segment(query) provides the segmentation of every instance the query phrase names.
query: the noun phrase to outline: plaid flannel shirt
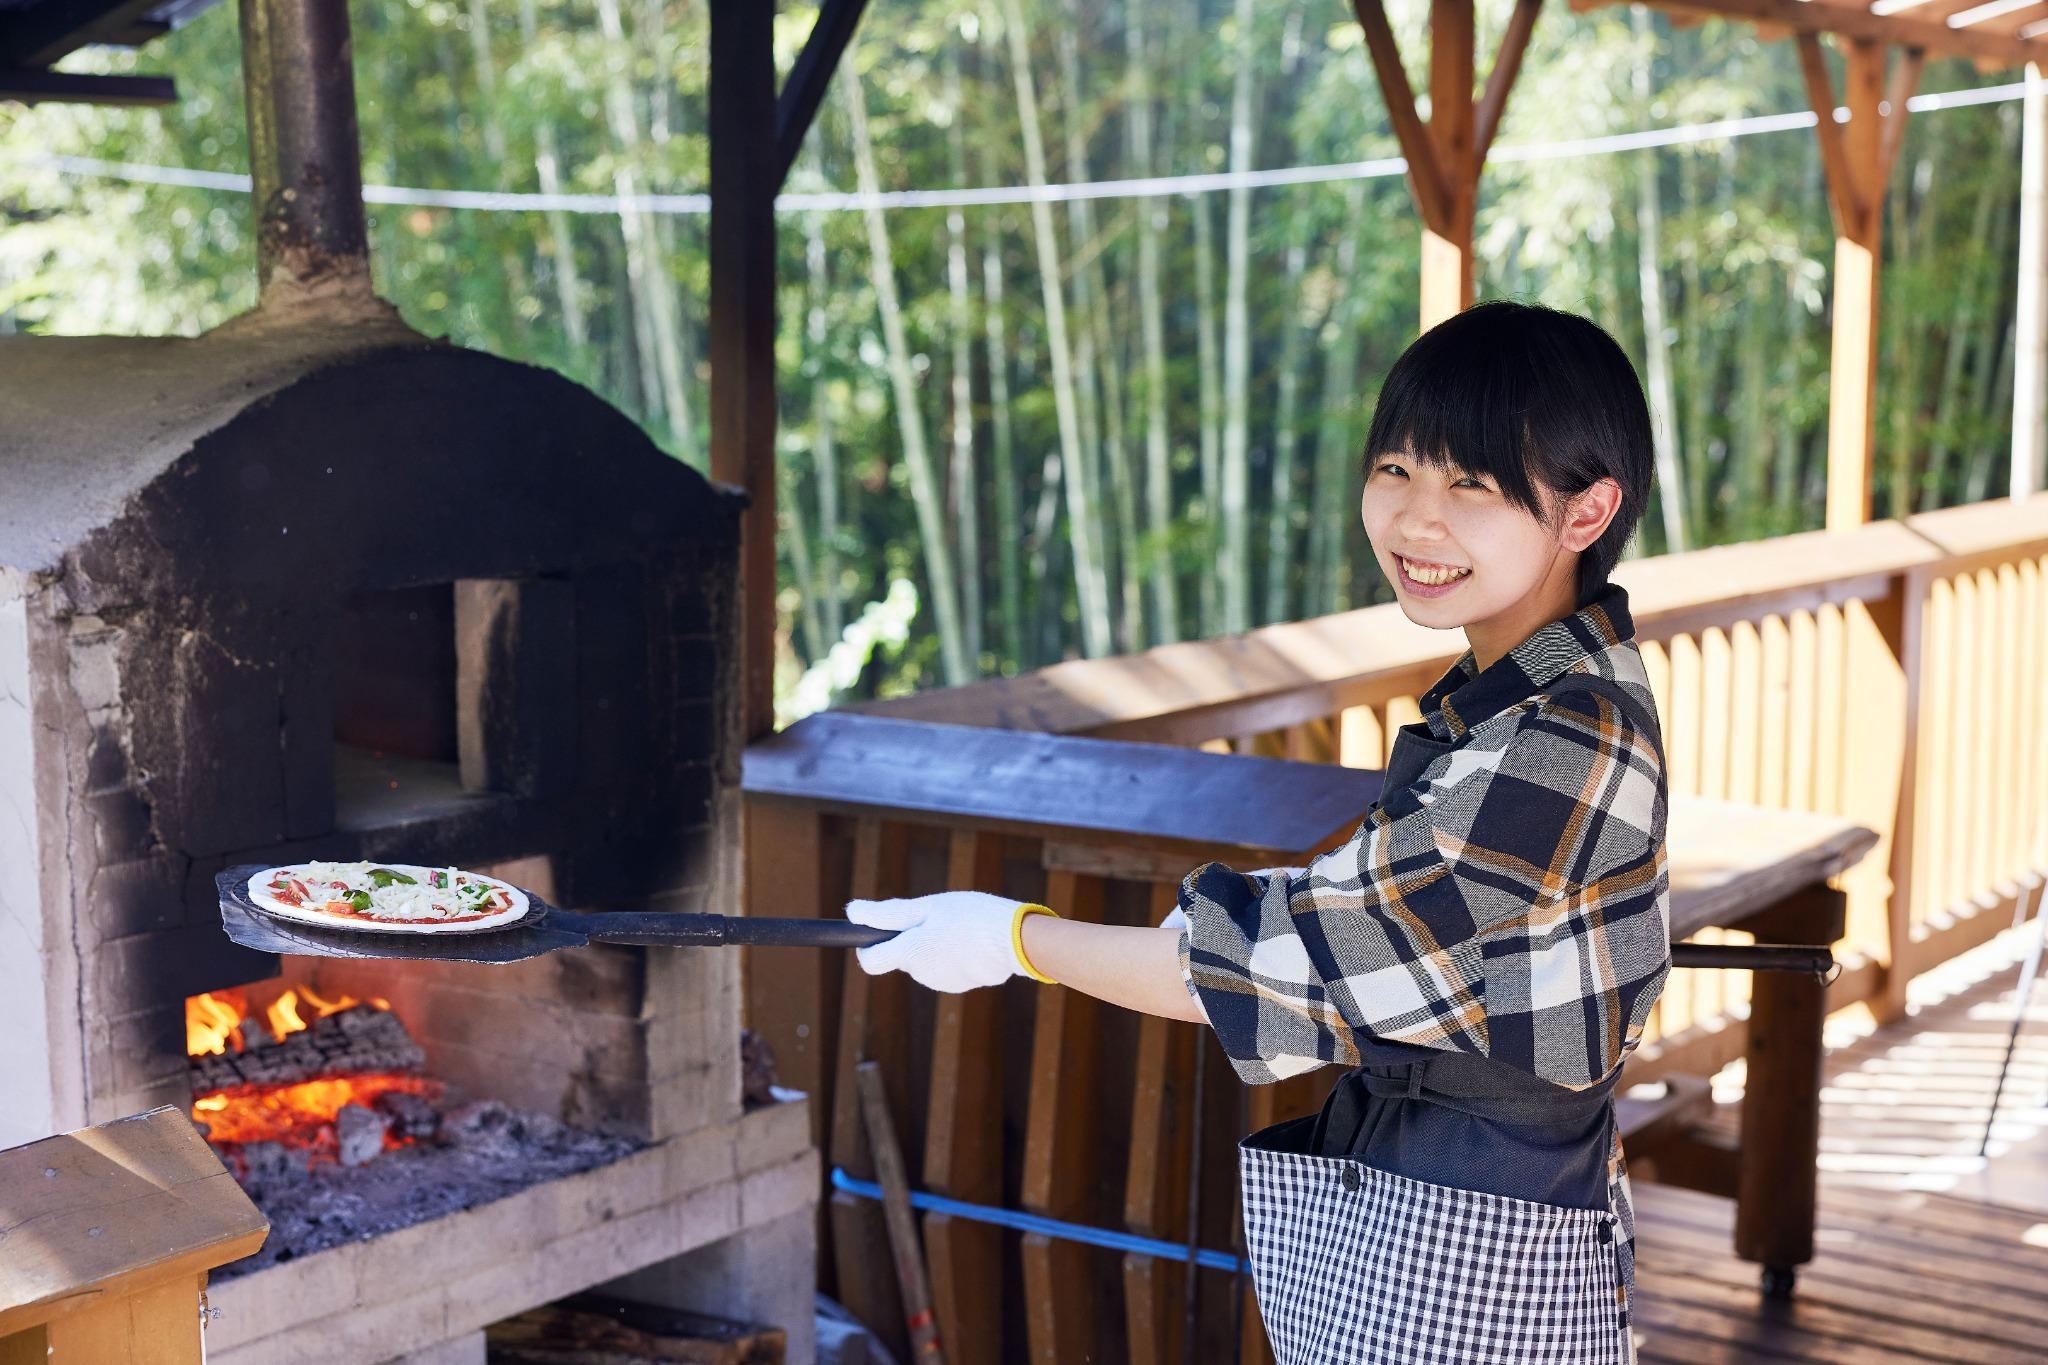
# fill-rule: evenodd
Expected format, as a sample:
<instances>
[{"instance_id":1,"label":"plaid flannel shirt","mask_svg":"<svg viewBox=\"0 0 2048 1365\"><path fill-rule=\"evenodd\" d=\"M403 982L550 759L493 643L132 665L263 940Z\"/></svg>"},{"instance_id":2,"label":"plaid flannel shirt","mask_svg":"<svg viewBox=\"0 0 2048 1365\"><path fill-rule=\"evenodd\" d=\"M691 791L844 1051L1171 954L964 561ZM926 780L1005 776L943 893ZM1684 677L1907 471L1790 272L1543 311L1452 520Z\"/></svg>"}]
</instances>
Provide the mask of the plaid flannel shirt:
<instances>
[{"instance_id":1,"label":"plaid flannel shirt","mask_svg":"<svg viewBox=\"0 0 2048 1365\"><path fill-rule=\"evenodd\" d=\"M1446 746L1410 785L1384 792L1348 841L1301 868L1260 876L1206 863L1184 878L1178 899L1189 923L1179 945L1183 977L1246 1083L1272 1082L1326 1064L1357 1065L1360 1039L1374 1038L1491 1058L1575 1091L1604 1081L1634 1047L1670 967L1666 827L1667 787L1657 715L1622 588L1612 584L1574 615L1544 626L1482 672L1470 650L1420 699L1429 736Z\"/></svg>"}]
</instances>

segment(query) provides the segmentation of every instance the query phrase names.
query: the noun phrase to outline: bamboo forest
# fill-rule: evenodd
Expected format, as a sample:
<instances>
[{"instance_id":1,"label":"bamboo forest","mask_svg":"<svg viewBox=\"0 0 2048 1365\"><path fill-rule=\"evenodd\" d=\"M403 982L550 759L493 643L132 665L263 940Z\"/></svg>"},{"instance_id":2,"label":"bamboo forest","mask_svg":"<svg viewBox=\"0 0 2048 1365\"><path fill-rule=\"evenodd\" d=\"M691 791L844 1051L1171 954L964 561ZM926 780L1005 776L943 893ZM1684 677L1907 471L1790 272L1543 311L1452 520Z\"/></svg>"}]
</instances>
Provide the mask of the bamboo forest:
<instances>
[{"instance_id":1,"label":"bamboo forest","mask_svg":"<svg viewBox=\"0 0 2048 1365\"><path fill-rule=\"evenodd\" d=\"M785 720L827 705L1258 627L1389 599L1358 524L1359 448L1381 376L1416 332L1419 226L1357 22L1339 0L887 0L870 8L779 206L781 555L777 701ZM1716 20L1684 28L1639 7L1576 13L1558 4L1538 22L1478 199L1477 297L1517 297L1587 313L1619 338L1643 377L1657 426L1657 491L1630 553L1646 555L1812 529L1823 521L1832 235L1820 157L1792 46ZM358 92L377 286L420 331L563 372L629 412L676 458L703 467L707 448L705 6L686 0L395 0L354 5ZM174 75L180 98L163 109L0 105L0 332L197 334L249 306L255 296L235 7L216 4L140 53L86 50L72 69ZM1929 62L1886 199L1872 510L1881 518L1980 499L2004 489L2011 422L2020 108L2016 91L1952 58ZM1389 8L1419 91L1425 3L1397 0ZM777 25L785 70L810 27L811 8L787 3ZM1512 6L1480 0L1480 50L1489 51Z\"/></svg>"}]
</instances>

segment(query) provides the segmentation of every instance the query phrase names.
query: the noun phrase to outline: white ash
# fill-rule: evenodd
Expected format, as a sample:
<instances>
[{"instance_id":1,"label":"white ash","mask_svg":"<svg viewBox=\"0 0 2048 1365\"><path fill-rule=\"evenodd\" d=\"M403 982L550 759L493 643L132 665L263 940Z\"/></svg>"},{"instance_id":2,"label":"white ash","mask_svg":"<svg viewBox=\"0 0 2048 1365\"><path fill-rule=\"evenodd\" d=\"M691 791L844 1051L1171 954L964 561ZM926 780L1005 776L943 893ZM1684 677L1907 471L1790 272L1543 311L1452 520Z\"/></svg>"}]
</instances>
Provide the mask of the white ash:
<instances>
[{"instance_id":1,"label":"white ash","mask_svg":"<svg viewBox=\"0 0 2048 1365\"><path fill-rule=\"evenodd\" d=\"M484 1204L548 1180L561 1178L618 1160L645 1145L637 1140L573 1129L546 1115L518 1111L492 1100L470 1102L441 1113L420 1097L385 1095L376 1110L346 1105L337 1119L337 1139L347 1157L347 1132L374 1133L380 1149L386 1122L431 1125L439 1136L412 1142L354 1166L328 1158L309 1161L307 1152L270 1142L219 1146L218 1152L271 1223L271 1232L258 1253L213 1272L216 1283L345 1243L369 1240L377 1235ZM394 1107L410 1114L402 1121L392 1115Z\"/></svg>"},{"instance_id":2,"label":"white ash","mask_svg":"<svg viewBox=\"0 0 2048 1365\"><path fill-rule=\"evenodd\" d=\"M383 1153L388 1122L384 1115L362 1105L351 1103L340 1107L334 1125L339 1163L345 1167L361 1167Z\"/></svg>"}]
</instances>

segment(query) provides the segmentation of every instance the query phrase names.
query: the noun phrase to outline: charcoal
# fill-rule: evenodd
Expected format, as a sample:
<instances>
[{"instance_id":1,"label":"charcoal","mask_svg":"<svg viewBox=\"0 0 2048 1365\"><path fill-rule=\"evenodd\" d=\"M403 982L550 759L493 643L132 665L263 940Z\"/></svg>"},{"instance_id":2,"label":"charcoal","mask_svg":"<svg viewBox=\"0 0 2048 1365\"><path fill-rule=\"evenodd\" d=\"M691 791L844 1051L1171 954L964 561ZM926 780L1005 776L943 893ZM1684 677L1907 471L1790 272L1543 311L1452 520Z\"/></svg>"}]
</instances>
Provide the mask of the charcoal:
<instances>
[{"instance_id":1,"label":"charcoal","mask_svg":"<svg viewBox=\"0 0 2048 1365\"><path fill-rule=\"evenodd\" d=\"M343 1106L337 1113L335 1125L339 1162L346 1167L361 1167L382 1153L387 1126L386 1116L366 1107L352 1103Z\"/></svg>"},{"instance_id":2,"label":"charcoal","mask_svg":"<svg viewBox=\"0 0 2048 1365\"><path fill-rule=\"evenodd\" d=\"M740 1038L743 1101L748 1108L775 1103L773 1092L779 1080L774 1052L765 1039L753 1031L743 1029Z\"/></svg>"},{"instance_id":3,"label":"charcoal","mask_svg":"<svg viewBox=\"0 0 2048 1365\"><path fill-rule=\"evenodd\" d=\"M408 1091L392 1090L382 1094L375 1100L375 1108L388 1118L392 1135L401 1139L425 1140L437 1136L441 1126L441 1115L432 1103L421 1096Z\"/></svg>"},{"instance_id":4,"label":"charcoal","mask_svg":"<svg viewBox=\"0 0 2048 1365\"><path fill-rule=\"evenodd\" d=\"M297 1153L277 1142L260 1141L243 1145L240 1150L251 1181L261 1182L277 1179L304 1167L304 1162Z\"/></svg>"},{"instance_id":5,"label":"charcoal","mask_svg":"<svg viewBox=\"0 0 2048 1365\"><path fill-rule=\"evenodd\" d=\"M442 1137L459 1145L487 1142L513 1125L514 1117L507 1105L495 1100L485 1099L466 1103L448 1111L442 1118Z\"/></svg>"},{"instance_id":6,"label":"charcoal","mask_svg":"<svg viewBox=\"0 0 2048 1365\"><path fill-rule=\"evenodd\" d=\"M348 1166L270 1144L251 1143L242 1148L243 1162L234 1163L240 1182L273 1225L258 1253L213 1272L214 1284L340 1244L356 1241L466 1209L540 1183L618 1160L643 1146L635 1140L574 1129L538 1115L515 1112L493 1101L467 1107L467 1129L477 1139L465 1144L412 1142L382 1154L364 1166ZM269 1175L258 1181L250 1168L250 1152L263 1146L276 1150L256 1157Z\"/></svg>"}]
</instances>

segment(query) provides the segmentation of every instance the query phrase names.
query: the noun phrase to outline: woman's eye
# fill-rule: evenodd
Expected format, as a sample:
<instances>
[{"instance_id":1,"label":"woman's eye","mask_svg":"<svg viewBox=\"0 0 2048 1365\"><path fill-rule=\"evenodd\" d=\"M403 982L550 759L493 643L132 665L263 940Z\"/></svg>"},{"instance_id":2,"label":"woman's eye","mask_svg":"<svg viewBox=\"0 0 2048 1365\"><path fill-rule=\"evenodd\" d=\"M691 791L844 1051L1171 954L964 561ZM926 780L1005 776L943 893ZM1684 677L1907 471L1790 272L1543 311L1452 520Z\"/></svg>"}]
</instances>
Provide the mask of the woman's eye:
<instances>
[{"instance_id":1,"label":"woman's eye","mask_svg":"<svg viewBox=\"0 0 2048 1365\"><path fill-rule=\"evenodd\" d=\"M1401 474L1405 477L1405 471L1400 466L1390 463L1383 463L1377 467L1377 472L1389 472Z\"/></svg>"}]
</instances>

